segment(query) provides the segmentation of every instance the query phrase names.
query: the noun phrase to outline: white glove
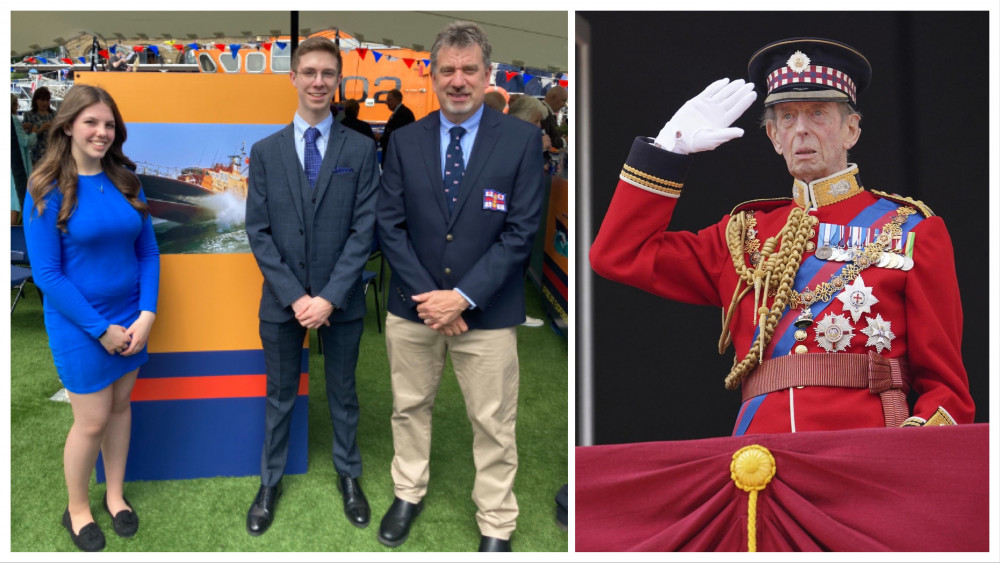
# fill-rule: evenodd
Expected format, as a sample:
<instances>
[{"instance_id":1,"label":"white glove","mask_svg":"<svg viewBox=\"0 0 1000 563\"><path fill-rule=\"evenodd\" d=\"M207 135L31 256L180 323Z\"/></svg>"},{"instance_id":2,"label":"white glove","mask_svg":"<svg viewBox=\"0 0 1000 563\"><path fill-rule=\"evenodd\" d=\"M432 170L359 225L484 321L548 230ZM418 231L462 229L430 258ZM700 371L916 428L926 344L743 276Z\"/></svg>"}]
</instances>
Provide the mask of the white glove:
<instances>
[{"instance_id":1,"label":"white glove","mask_svg":"<svg viewBox=\"0 0 1000 563\"><path fill-rule=\"evenodd\" d=\"M666 124L655 139L655 144L666 150L679 154L687 154L714 149L722 143L742 136L745 132L739 127L729 127L757 99L751 83L747 83L742 79L730 83L729 78L723 78L711 84L701 93L684 104Z\"/></svg>"}]
</instances>

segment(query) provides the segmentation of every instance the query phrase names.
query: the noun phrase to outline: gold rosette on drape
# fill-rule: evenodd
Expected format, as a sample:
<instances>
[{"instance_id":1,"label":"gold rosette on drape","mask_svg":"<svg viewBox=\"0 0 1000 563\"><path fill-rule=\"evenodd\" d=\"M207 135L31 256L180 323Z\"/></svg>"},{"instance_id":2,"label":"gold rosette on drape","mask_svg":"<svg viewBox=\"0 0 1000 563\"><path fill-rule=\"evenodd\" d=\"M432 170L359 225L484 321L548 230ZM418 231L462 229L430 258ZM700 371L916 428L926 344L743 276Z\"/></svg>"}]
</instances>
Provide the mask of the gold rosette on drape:
<instances>
[{"instance_id":1,"label":"gold rosette on drape","mask_svg":"<svg viewBox=\"0 0 1000 563\"><path fill-rule=\"evenodd\" d=\"M730 466L731 477L737 487L749 493L748 504L748 552L756 552L756 518L757 496L758 491L763 490L775 475L776 471L775 459L767 448L759 445L751 445L742 448L733 454L733 460Z\"/></svg>"}]
</instances>

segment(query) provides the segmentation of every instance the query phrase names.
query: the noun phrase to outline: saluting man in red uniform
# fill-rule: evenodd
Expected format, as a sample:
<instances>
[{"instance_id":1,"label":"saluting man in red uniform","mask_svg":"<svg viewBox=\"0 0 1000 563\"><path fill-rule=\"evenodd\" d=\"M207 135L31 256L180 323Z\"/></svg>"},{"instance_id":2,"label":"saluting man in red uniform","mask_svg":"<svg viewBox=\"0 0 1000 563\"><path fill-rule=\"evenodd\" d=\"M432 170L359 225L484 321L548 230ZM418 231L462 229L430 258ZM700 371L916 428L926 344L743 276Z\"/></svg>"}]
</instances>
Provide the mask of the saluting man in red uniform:
<instances>
[{"instance_id":1,"label":"saluting man in red uniform","mask_svg":"<svg viewBox=\"0 0 1000 563\"><path fill-rule=\"evenodd\" d=\"M975 412L961 355L962 313L951 241L942 219L917 200L867 189L861 182L858 165L846 161L861 132L856 96L871 82L871 66L865 57L850 46L828 39L798 38L772 42L752 55L748 68L751 81L720 79L682 106L654 139L637 137L622 171L613 199L589 255L593 269L602 276L677 301L723 307L720 354L732 343L737 353L724 385L744 395L733 435L800 431L971 423ZM791 197L741 203L719 222L696 233L666 230L684 189L683 182L695 152L710 150L744 133L731 125L756 100L755 82L765 94L763 119L767 135L793 177ZM912 389L917 398L911 415L906 396Z\"/></svg>"}]
</instances>

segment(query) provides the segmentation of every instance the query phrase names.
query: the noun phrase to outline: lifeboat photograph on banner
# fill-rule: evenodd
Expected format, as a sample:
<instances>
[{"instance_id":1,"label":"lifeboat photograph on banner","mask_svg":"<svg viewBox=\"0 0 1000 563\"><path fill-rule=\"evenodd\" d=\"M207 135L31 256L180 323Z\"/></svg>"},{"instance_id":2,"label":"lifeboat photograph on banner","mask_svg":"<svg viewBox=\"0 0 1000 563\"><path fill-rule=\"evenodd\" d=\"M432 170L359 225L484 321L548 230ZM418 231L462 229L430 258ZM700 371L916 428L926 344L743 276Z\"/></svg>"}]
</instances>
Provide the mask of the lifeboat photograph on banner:
<instances>
[{"instance_id":1,"label":"lifeboat photograph on banner","mask_svg":"<svg viewBox=\"0 0 1000 563\"><path fill-rule=\"evenodd\" d=\"M136 123L130 125L125 150L137 165L136 170L147 198L161 252L170 254L191 253L241 253L251 252L245 230L245 213L248 184L249 148L256 141L280 129L282 125L254 124L155 123ZM179 140L165 146L163 139Z\"/></svg>"}]
</instances>

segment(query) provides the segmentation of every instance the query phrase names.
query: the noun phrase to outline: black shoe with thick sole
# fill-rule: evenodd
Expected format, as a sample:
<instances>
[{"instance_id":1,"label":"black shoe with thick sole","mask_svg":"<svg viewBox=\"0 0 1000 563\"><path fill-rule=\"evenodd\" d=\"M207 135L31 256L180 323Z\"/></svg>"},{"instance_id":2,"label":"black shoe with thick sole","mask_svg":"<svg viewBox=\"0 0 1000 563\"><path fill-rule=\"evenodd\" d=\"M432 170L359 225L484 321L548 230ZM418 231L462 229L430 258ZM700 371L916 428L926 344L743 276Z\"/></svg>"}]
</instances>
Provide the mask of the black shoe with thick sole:
<instances>
[{"instance_id":1,"label":"black shoe with thick sole","mask_svg":"<svg viewBox=\"0 0 1000 563\"><path fill-rule=\"evenodd\" d=\"M392 504L381 521L378 538L381 543L389 547L399 547L407 538L413 521L422 510L424 501L415 504L395 498Z\"/></svg>"},{"instance_id":2,"label":"black shoe with thick sole","mask_svg":"<svg viewBox=\"0 0 1000 563\"><path fill-rule=\"evenodd\" d=\"M483 552L512 552L510 540L505 540L493 537L482 535L478 551Z\"/></svg>"}]
</instances>

